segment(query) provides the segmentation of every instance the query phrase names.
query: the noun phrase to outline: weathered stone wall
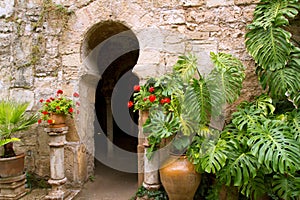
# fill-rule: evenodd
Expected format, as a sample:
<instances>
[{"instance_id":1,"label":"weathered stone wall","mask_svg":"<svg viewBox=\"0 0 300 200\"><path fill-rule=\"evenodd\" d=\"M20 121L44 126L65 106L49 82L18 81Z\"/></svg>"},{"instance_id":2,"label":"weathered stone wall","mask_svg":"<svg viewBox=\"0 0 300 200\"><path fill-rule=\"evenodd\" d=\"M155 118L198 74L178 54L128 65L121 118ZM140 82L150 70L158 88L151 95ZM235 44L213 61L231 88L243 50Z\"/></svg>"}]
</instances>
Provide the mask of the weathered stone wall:
<instances>
[{"instance_id":1,"label":"weathered stone wall","mask_svg":"<svg viewBox=\"0 0 300 200\"><path fill-rule=\"evenodd\" d=\"M80 93L80 115L76 118L69 134L66 146L66 171L67 177L73 184L80 184L93 172L94 134L94 99L97 82L101 76L97 71L84 63L86 54L83 52L87 34L94 25L108 20L121 23L133 31L139 41L140 49L138 62L133 70L142 80L148 76L157 76L170 70L172 65L176 62L178 55L192 51L198 58L199 65L202 72L206 72L212 67L209 58L209 51L221 51L230 53L239 58L247 67L247 75L241 99L250 99L260 91L253 70L254 64L245 50L244 41L245 27L251 20L256 0L133 0L129 1L121 0L63 0L44 1L40 0L5 0L0 2L0 98L10 98L31 101L31 111L37 111L39 107L39 99L48 97L54 94L57 89L63 89L67 95L71 95L75 91ZM49 148L47 144L48 138L41 126L37 126L22 135L22 142L18 144L19 149L27 151L26 165L29 170L43 176L49 176Z\"/></svg>"}]
</instances>

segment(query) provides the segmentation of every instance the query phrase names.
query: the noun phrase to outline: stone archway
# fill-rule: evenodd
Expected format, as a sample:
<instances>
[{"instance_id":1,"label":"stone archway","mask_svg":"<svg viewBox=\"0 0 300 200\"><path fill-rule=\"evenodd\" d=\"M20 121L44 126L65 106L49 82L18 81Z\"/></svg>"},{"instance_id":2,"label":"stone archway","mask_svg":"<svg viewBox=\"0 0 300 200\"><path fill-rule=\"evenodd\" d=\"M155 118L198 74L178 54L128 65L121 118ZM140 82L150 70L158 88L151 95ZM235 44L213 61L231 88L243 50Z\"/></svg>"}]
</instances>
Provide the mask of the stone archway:
<instances>
[{"instance_id":1,"label":"stone archway","mask_svg":"<svg viewBox=\"0 0 300 200\"><path fill-rule=\"evenodd\" d=\"M90 141L94 141L94 145L88 144L93 146L91 149L95 158L102 160L110 157L114 157L114 149L119 149L131 152L136 152L138 130L137 125L138 116L132 113L128 113L127 103L132 93L133 84L139 84L139 79L132 72L132 68L136 65L139 55L139 43L136 36L131 30L121 23L112 21L103 21L93 26L87 33L84 40L82 48L83 57L85 58L84 63L87 71L81 80L80 86L80 90L91 98L84 103L88 106L87 110L91 111L94 105L93 113L89 113L86 109L81 109L89 119L93 117L93 130L88 126L83 125L88 134L92 131L94 135L89 135L86 137L94 137ZM106 164L110 165L109 161L105 160ZM92 93L94 93L94 99L92 99ZM125 118L120 120L120 116ZM137 169L137 159L135 163Z\"/></svg>"}]
</instances>

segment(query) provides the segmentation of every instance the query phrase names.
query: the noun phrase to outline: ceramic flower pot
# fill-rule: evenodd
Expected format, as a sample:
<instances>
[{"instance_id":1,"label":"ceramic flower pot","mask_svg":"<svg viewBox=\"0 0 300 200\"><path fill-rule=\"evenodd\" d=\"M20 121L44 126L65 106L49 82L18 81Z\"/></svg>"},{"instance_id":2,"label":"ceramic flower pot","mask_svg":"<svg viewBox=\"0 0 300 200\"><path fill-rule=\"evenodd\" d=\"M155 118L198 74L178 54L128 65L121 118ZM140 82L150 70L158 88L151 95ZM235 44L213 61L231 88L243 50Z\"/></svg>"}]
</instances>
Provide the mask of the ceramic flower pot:
<instances>
[{"instance_id":1,"label":"ceramic flower pot","mask_svg":"<svg viewBox=\"0 0 300 200\"><path fill-rule=\"evenodd\" d=\"M196 191L200 183L201 179L201 175L195 171L194 165L188 161L187 156L181 156L171 155L169 159L165 163L160 170L160 175L161 181L167 193L170 200L193 200Z\"/></svg>"},{"instance_id":2,"label":"ceramic flower pot","mask_svg":"<svg viewBox=\"0 0 300 200\"><path fill-rule=\"evenodd\" d=\"M49 124L50 128L59 128L64 127L66 126L65 121L66 123L66 115L62 114L57 114L54 113L50 114L50 119L53 121L51 122L53 123Z\"/></svg>"},{"instance_id":3,"label":"ceramic flower pot","mask_svg":"<svg viewBox=\"0 0 300 200\"><path fill-rule=\"evenodd\" d=\"M21 154L13 157L7 158L0 158L0 178L12 177L20 175L24 173L24 162L25 154L23 153Z\"/></svg>"}]
</instances>

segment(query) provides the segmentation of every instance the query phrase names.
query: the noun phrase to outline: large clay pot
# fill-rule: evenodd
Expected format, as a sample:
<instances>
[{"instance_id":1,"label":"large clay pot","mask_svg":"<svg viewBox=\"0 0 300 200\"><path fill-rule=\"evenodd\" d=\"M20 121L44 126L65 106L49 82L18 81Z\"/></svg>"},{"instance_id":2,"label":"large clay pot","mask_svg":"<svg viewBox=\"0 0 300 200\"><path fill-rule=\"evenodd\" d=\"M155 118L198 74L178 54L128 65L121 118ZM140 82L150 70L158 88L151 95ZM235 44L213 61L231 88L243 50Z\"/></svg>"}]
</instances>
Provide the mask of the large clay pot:
<instances>
[{"instance_id":1,"label":"large clay pot","mask_svg":"<svg viewBox=\"0 0 300 200\"><path fill-rule=\"evenodd\" d=\"M54 122L50 124L50 128L61 128L66 126L65 121L66 123L66 115L62 114L57 114L51 113L50 115L50 119L54 120L52 121Z\"/></svg>"},{"instance_id":2,"label":"large clay pot","mask_svg":"<svg viewBox=\"0 0 300 200\"><path fill-rule=\"evenodd\" d=\"M160 170L160 175L161 181L167 193L170 200L193 200L196 191L200 183L201 178L200 174L196 172L193 164L189 162L186 156L182 156L170 155L170 157L165 163Z\"/></svg>"},{"instance_id":3,"label":"large clay pot","mask_svg":"<svg viewBox=\"0 0 300 200\"><path fill-rule=\"evenodd\" d=\"M7 158L0 158L0 178L3 178L17 176L22 175L24 172L24 162L25 154L23 153L21 154L13 157Z\"/></svg>"}]
</instances>

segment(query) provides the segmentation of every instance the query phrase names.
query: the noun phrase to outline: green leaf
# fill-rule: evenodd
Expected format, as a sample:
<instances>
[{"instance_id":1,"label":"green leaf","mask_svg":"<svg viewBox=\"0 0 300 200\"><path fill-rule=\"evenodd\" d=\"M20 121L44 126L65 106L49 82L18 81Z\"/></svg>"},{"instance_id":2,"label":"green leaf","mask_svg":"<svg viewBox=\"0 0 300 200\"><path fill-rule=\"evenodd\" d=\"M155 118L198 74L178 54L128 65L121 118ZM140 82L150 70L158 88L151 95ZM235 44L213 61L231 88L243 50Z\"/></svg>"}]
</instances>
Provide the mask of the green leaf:
<instances>
[{"instance_id":1,"label":"green leaf","mask_svg":"<svg viewBox=\"0 0 300 200\"><path fill-rule=\"evenodd\" d=\"M215 141L211 140L207 141L206 140L203 146L202 145L202 150L203 154L201 160L201 167L205 172L210 173L216 174L217 172L221 170L221 169L226 163L227 156L226 155L224 149L225 151L225 146L226 142L223 140L219 140L217 144L215 144Z\"/></svg>"},{"instance_id":2,"label":"green leaf","mask_svg":"<svg viewBox=\"0 0 300 200\"><path fill-rule=\"evenodd\" d=\"M184 82L187 82L194 77L197 70L197 60L195 56L191 54L186 55L180 56L177 62L173 67L173 71L176 73L180 73L179 74Z\"/></svg>"},{"instance_id":3,"label":"green leaf","mask_svg":"<svg viewBox=\"0 0 300 200\"><path fill-rule=\"evenodd\" d=\"M12 142L20 141L20 139L16 138L9 138L11 139L6 139L0 140L0 146L4 146L4 145L9 143Z\"/></svg>"},{"instance_id":4,"label":"green leaf","mask_svg":"<svg viewBox=\"0 0 300 200\"><path fill-rule=\"evenodd\" d=\"M272 190L281 198L287 200L291 200L298 199L300 195L300 177L297 177L293 176L290 174L282 175L284 174L275 174L273 177L272 186L273 186Z\"/></svg>"},{"instance_id":5,"label":"green leaf","mask_svg":"<svg viewBox=\"0 0 300 200\"><path fill-rule=\"evenodd\" d=\"M236 58L229 54L223 53L214 54L212 51L210 55L213 63L214 63L215 67L208 76L207 79L208 86L211 91L218 90L219 95L216 94L212 95L212 98L217 98L222 99L218 96L224 97L227 103L232 103L239 97L242 86L242 83L245 77L244 67L240 61ZM214 101L217 103L222 105L226 102Z\"/></svg>"},{"instance_id":6,"label":"green leaf","mask_svg":"<svg viewBox=\"0 0 300 200\"><path fill-rule=\"evenodd\" d=\"M248 141L248 145L251 147L251 151L254 156L257 157L260 164L264 164L267 169L282 173L289 171L290 172L294 172L299 169L300 163L299 156L300 143L294 140L292 135L288 128L283 122L276 120L268 120L263 121L263 124L249 127L249 132L251 132L251 136Z\"/></svg>"},{"instance_id":7,"label":"green leaf","mask_svg":"<svg viewBox=\"0 0 300 200\"><path fill-rule=\"evenodd\" d=\"M246 42L245 40L246 47L249 53L254 59L255 61L262 69L274 71L275 70L284 68L287 63L289 59L289 56L292 50L292 45L290 41L291 34L283 29L278 27L268 27L267 29L261 28L257 28L253 29L246 33Z\"/></svg>"},{"instance_id":8,"label":"green leaf","mask_svg":"<svg viewBox=\"0 0 300 200\"><path fill-rule=\"evenodd\" d=\"M37 122L37 115L35 114L30 114L26 112L26 110L29 104L28 102L20 103L22 102L8 101L0 101L0 138L6 138L4 139L10 138L12 133L28 129L31 125Z\"/></svg>"},{"instance_id":9,"label":"green leaf","mask_svg":"<svg viewBox=\"0 0 300 200\"><path fill-rule=\"evenodd\" d=\"M299 6L298 1L292 0L280 0L266 1L262 0L260 4L257 5L255 10L254 12L254 16L253 23L249 26L252 27L261 27L265 29L271 26L277 26L288 25L289 23L289 19L293 18L298 14Z\"/></svg>"}]
</instances>

